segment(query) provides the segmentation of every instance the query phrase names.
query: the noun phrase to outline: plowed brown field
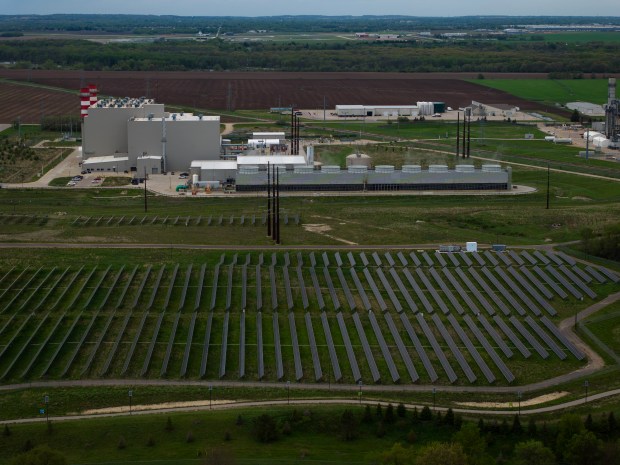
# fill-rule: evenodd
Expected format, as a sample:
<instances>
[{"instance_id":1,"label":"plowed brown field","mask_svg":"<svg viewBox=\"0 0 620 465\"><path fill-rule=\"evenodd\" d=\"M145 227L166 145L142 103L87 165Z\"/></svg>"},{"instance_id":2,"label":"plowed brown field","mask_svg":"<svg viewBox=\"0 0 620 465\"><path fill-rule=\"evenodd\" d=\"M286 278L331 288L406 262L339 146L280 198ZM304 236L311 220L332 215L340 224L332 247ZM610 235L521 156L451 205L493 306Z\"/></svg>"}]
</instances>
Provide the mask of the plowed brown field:
<instances>
[{"instance_id":1,"label":"plowed brown field","mask_svg":"<svg viewBox=\"0 0 620 465\"><path fill-rule=\"evenodd\" d=\"M329 109L339 104L396 105L414 104L418 101L441 101L452 107L460 107L470 104L472 100L488 103L513 104L527 110L557 112L557 109L521 99L507 93L464 81L476 77L470 73L457 74L443 73L418 74L394 73L350 73L218 72L116 72L0 70L0 76L17 80L29 80L33 82L77 91L84 84L95 83L102 94L134 97L147 96L164 103L207 109L267 109L271 107L295 105L300 108L323 108L324 97ZM541 78L545 75L487 75L493 77L516 78L520 77ZM75 96L74 104L77 112L79 102Z\"/></svg>"},{"instance_id":2,"label":"plowed brown field","mask_svg":"<svg viewBox=\"0 0 620 465\"><path fill-rule=\"evenodd\" d=\"M42 116L56 116L79 115L79 98L77 94L73 95L66 92L50 90L42 88L18 85L4 82L0 82L0 123L10 123L19 118L22 123L40 123Z\"/></svg>"}]
</instances>

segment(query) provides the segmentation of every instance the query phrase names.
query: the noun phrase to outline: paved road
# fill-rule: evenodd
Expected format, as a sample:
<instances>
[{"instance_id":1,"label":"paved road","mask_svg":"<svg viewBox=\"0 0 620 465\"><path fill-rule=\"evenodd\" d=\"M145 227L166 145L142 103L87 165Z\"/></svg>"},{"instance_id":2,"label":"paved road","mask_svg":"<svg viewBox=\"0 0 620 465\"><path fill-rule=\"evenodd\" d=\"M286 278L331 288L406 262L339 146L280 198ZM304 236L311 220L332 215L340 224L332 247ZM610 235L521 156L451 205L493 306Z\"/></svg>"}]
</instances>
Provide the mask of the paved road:
<instances>
[{"instance_id":1,"label":"paved road","mask_svg":"<svg viewBox=\"0 0 620 465\"><path fill-rule=\"evenodd\" d=\"M372 400L366 400L362 397L357 400L345 399L300 399L242 402L220 403L210 405L175 408L170 408L155 410L145 410L129 412L95 414L83 415L53 416L48 419L53 422L64 421L71 421L96 418L123 417L134 415L146 415L194 411L245 409L259 407L279 406L338 405L359 405L368 403L387 406L388 402ZM590 395L586 398L582 398L562 403L544 407L528 408L520 408L521 415L533 415L558 411L615 396L620 395L620 389ZM483 410L460 408L451 408L455 413L481 415L515 415L518 409L514 408L509 410ZM40 423L48 420L44 417L0 421L0 425L7 424ZM422 409L424 405L405 403L405 407L410 410L414 408ZM447 411L447 407L435 407L440 411Z\"/></svg>"}]
</instances>

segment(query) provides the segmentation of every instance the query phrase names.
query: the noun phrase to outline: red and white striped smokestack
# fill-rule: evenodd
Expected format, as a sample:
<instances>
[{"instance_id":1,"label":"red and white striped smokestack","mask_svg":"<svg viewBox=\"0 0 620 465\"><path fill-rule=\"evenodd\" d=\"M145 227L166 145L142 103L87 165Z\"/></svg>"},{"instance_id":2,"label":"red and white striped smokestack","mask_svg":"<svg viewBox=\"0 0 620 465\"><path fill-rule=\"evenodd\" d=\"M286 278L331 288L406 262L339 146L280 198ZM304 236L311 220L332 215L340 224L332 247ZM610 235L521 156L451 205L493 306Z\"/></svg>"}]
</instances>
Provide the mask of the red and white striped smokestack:
<instances>
[{"instance_id":1,"label":"red and white striped smokestack","mask_svg":"<svg viewBox=\"0 0 620 465\"><path fill-rule=\"evenodd\" d=\"M90 104L94 106L97 102L98 93L97 86L93 84L89 84L89 87L88 87L90 95Z\"/></svg>"},{"instance_id":2,"label":"red and white striped smokestack","mask_svg":"<svg viewBox=\"0 0 620 465\"><path fill-rule=\"evenodd\" d=\"M81 118L88 116L88 109L90 105L90 93L89 88L85 87L81 88L80 92L81 112Z\"/></svg>"}]
</instances>

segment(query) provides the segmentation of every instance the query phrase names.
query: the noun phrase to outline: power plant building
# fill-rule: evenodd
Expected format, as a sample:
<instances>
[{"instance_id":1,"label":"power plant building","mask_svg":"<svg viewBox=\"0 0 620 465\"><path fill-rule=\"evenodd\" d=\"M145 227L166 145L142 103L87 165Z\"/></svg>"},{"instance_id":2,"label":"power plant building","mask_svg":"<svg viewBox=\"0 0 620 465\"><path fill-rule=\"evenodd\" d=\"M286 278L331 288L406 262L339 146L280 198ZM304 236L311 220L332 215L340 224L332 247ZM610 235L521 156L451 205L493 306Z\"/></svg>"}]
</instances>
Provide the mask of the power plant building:
<instances>
[{"instance_id":1,"label":"power plant building","mask_svg":"<svg viewBox=\"0 0 620 465\"><path fill-rule=\"evenodd\" d=\"M87 114L83 114L83 167L92 171L136 171L141 172L145 169L148 174L157 174L168 171L180 171L188 169L193 160L219 160L221 143L219 116L205 116L186 113L166 113L163 104L156 104L152 99L138 98L125 98L123 99L103 99L87 107Z\"/></svg>"}]
</instances>

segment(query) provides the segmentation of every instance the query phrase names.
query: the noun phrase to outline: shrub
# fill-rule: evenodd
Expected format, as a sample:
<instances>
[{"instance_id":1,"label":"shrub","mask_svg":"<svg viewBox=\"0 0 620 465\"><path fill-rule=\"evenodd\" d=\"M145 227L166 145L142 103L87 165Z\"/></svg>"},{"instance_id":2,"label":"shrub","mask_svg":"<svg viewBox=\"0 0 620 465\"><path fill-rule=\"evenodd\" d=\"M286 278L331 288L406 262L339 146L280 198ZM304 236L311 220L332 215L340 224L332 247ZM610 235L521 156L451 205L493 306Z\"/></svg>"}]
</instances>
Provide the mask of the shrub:
<instances>
[{"instance_id":1,"label":"shrub","mask_svg":"<svg viewBox=\"0 0 620 465\"><path fill-rule=\"evenodd\" d=\"M411 444L415 443L417 436L414 430L410 430L407 435L406 438L407 442Z\"/></svg>"},{"instance_id":2,"label":"shrub","mask_svg":"<svg viewBox=\"0 0 620 465\"><path fill-rule=\"evenodd\" d=\"M396 410L397 412L398 417L403 418L406 416L406 408L403 403L399 403Z\"/></svg>"},{"instance_id":3,"label":"shrub","mask_svg":"<svg viewBox=\"0 0 620 465\"><path fill-rule=\"evenodd\" d=\"M126 448L126 441L124 437L122 436L121 436L117 445L117 448L120 450L122 450Z\"/></svg>"},{"instance_id":4,"label":"shrub","mask_svg":"<svg viewBox=\"0 0 620 465\"><path fill-rule=\"evenodd\" d=\"M151 436L149 436L147 440L146 445L148 447L153 447L155 444L154 438Z\"/></svg>"},{"instance_id":5,"label":"shrub","mask_svg":"<svg viewBox=\"0 0 620 465\"><path fill-rule=\"evenodd\" d=\"M174 429L173 423L172 422L171 417L168 417L166 423L165 430L169 432L173 431Z\"/></svg>"},{"instance_id":6,"label":"shrub","mask_svg":"<svg viewBox=\"0 0 620 465\"><path fill-rule=\"evenodd\" d=\"M195 439L194 440L194 436L192 432L193 431L189 431L186 436L186 443L193 443Z\"/></svg>"},{"instance_id":7,"label":"shrub","mask_svg":"<svg viewBox=\"0 0 620 465\"><path fill-rule=\"evenodd\" d=\"M228 431L226 431L224 435L224 440L226 441L230 441L232 440L232 436L230 432Z\"/></svg>"},{"instance_id":8,"label":"shrub","mask_svg":"<svg viewBox=\"0 0 620 465\"><path fill-rule=\"evenodd\" d=\"M4 430L3 432L3 436L7 437L11 435L11 432L9 428L8 424L5 424Z\"/></svg>"},{"instance_id":9,"label":"shrub","mask_svg":"<svg viewBox=\"0 0 620 465\"><path fill-rule=\"evenodd\" d=\"M255 435L256 439L260 442L266 443L275 441L278 437L277 425L273 417L267 414L263 414L255 420Z\"/></svg>"},{"instance_id":10,"label":"shrub","mask_svg":"<svg viewBox=\"0 0 620 465\"><path fill-rule=\"evenodd\" d=\"M421 412L420 416L420 420L423 421L431 421L432 419L432 413L429 407L425 405Z\"/></svg>"}]
</instances>

